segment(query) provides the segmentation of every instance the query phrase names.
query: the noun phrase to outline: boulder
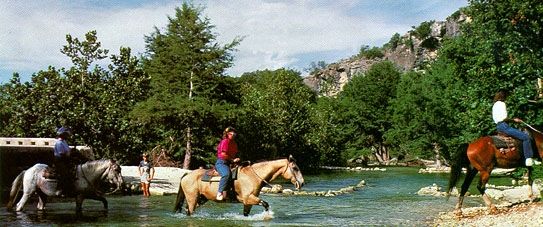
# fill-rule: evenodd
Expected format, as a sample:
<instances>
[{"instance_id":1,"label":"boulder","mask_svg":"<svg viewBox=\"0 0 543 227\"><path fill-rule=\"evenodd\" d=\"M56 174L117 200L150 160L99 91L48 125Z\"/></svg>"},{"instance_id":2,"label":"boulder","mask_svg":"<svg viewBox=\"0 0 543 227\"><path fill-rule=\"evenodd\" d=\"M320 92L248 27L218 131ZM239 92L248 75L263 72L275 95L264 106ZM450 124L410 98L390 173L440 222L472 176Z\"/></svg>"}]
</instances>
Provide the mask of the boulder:
<instances>
[{"instance_id":1,"label":"boulder","mask_svg":"<svg viewBox=\"0 0 543 227\"><path fill-rule=\"evenodd\" d=\"M152 195L166 195L177 194L179 187L181 176L185 173L192 172L189 170L173 167L154 167L155 171L154 179L151 182L149 190ZM121 167L123 179L126 185L130 188L133 193L141 193L140 182L140 178L137 166L123 166Z\"/></svg>"}]
</instances>

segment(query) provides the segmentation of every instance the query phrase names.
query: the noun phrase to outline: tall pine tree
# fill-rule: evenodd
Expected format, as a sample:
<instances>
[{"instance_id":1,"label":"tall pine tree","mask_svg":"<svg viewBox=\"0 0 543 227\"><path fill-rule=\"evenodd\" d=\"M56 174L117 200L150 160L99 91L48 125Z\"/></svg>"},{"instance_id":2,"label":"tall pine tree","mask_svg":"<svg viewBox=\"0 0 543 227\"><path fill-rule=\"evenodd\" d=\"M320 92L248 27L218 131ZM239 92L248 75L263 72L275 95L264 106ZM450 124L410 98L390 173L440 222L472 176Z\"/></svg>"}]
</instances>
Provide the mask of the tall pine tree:
<instances>
[{"instance_id":1,"label":"tall pine tree","mask_svg":"<svg viewBox=\"0 0 543 227\"><path fill-rule=\"evenodd\" d=\"M151 78L152 95L145 101L139 104L132 115L135 119L153 125L157 130L157 135L163 138L174 141L180 147L183 140L186 147L179 149L176 155L184 154L183 168L187 169L191 167L191 159L194 151L202 151L201 156L205 156L206 144L209 149L209 141L204 140L206 136L213 134L213 127L217 127L219 119L224 119L226 115L231 114L230 107L224 100L221 92L224 80L223 76L225 69L232 65L234 48L241 41L237 39L223 46L216 42L216 35L211 31L214 27L207 18L202 16L202 9L185 2L181 8L175 8L175 17L168 17L169 22L164 31L156 28L152 34L146 37L146 55L143 61L144 68Z\"/></svg>"}]
</instances>

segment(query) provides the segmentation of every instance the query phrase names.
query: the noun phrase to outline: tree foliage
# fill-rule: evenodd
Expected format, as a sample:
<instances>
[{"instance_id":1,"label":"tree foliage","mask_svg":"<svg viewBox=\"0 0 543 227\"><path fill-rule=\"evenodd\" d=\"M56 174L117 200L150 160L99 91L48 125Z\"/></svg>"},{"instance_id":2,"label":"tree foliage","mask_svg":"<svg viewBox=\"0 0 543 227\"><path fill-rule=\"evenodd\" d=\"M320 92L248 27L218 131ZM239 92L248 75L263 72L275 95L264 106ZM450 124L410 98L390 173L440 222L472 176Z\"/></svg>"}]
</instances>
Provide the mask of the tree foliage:
<instances>
[{"instance_id":1,"label":"tree foliage","mask_svg":"<svg viewBox=\"0 0 543 227\"><path fill-rule=\"evenodd\" d=\"M458 145L494 132L495 126L491 118L492 95L499 89L511 90L508 107L510 116L517 116L534 125L543 125L541 109L541 87L537 87L537 80L542 77L543 61L543 2L534 0L519 1L471 0L469 6L459 12L468 16L459 36L441 40L438 59L419 71L400 73L391 62L376 63L366 72L354 77L337 97L319 97L304 84L299 72L287 69L267 70L246 73L240 77L226 77L223 72L232 65L234 51L241 38L223 45L218 44L210 20L202 16L202 10L187 3L176 9L165 29L157 29L145 38L146 52L140 59L132 55L129 47L122 47L117 55L108 55L109 51L102 48L95 31L88 32L82 40L66 35L67 44L60 51L72 60L73 67L61 70L51 66L34 74L30 81L22 82L17 72L10 81L0 86L0 135L8 137L53 137L56 128L63 125L72 127L78 144L87 144L93 147L99 157L117 158L126 163L136 163L140 153L158 145L171 145L176 160L184 160L189 169L215 162L215 148L225 127L232 126L238 128L240 155L247 160L272 159L293 154L304 168L322 165L344 165L349 158L372 154L381 162L386 163L392 156L431 157L436 147L443 147L445 158ZM412 32L415 36L432 46L430 23L424 22ZM358 56L370 59L382 58L382 49L363 46ZM396 33L384 48L396 48L403 39ZM414 48L411 35L402 43ZM111 62L105 69L99 65L107 57ZM311 64L311 69L320 69L325 62Z\"/></svg>"},{"instance_id":2,"label":"tree foliage","mask_svg":"<svg viewBox=\"0 0 543 227\"><path fill-rule=\"evenodd\" d=\"M151 95L146 101L139 103L131 115L136 121L154 128L156 137L165 139L172 138L179 148L175 155L180 156L184 154L184 168L190 168L193 153L201 161L209 161L213 155L213 145L209 142L211 138L220 136L221 130L232 118L231 94L219 93L214 91L225 91L226 80L222 78L225 69L232 65L232 52L240 40L237 39L223 46L219 45L216 41L216 36L212 31L213 27L207 18L202 17L202 10L184 2L181 8L175 8L175 17L168 17L169 22L164 31L156 28L152 34L146 37L146 55L143 61L145 70L151 77ZM198 161L195 165L202 164ZM183 148L180 144L186 144Z\"/></svg>"},{"instance_id":3,"label":"tree foliage","mask_svg":"<svg viewBox=\"0 0 543 227\"><path fill-rule=\"evenodd\" d=\"M315 101L316 96L308 87L304 85L299 73L291 70L283 69L273 71L267 70L244 74L240 79L242 84L241 115L238 119L240 132L240 143L244 150L242 157L249 158L253 160L283 157L287 157L291 154L295 157L303 158L304 162L298 163L303 166L310 166L319 163L318 155L312 148L308 136L313 126L311 119L311 106Z\"/></svg>"}]
</instances>

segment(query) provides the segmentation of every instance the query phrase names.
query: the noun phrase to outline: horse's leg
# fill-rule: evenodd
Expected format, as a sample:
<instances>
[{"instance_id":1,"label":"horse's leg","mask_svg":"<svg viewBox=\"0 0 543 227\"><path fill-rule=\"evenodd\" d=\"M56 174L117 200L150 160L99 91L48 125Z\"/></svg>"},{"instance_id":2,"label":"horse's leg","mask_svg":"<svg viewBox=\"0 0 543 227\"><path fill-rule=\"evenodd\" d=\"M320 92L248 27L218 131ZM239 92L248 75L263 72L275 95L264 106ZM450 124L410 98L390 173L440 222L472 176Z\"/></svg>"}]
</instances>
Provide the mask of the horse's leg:
<instances>
[{"instance_id":1,"label":"horse's leg","mask_svg":"<svg viewBox=\"0 0 543 227\"><path fill-rule=\"evenodd\" d=\"M97 195L91 195L93 196L88 196L85 198L90 199L91 199L99 201L101 201L103 204L104 209L107 210L108 208L108 203L105 197Z\"/></svg>"},{"instance_id":2,"label":"horse's leg","mask_svg":"<svg viewBox=\"0 0 543 227\"><path fill-rule=\"evenodd\" d=\"M534 201L535 197L534 198L533 190L532 186L533 182L532 174L533 168L534 167L531 166L527 167L528 181L528 187L529 191L528 194L530 202Z\"/></svg>"},{"instance_id":3,"label":"horse's leg","mask_svg":"<svg viewBox=\"0 0 543 227\"><path fill-rule=\"evenodd\" d=\"M199 195L193 195L185 198L187 203L187 215L190 216L194 211L198 202L198 199Z\"/></svg>"},{"instance_id":4,"label":"horse's leg","mask_svg":"<svg viewBox=\"0 0 543 227\"><path fill-rule=\"evenodd\" d=\"M486 189L486 185L488 181L490 176L490 172L488 171L481 171L480 174L480 180L477 186L477 188L481 194L485 203L488 207L490 211L490 213L495 213L498 211L492 202L491 198L485 193Z\"/></svg>"},{"instance_id":5,"label":"horse's leg","mask_svg":"<svg viewBox=\"0 0 543 227\"><path fill-rule=\"evenodd\" d=\"M476 175L478 171L477 169L473 168L468 168L466 176L463 183L461 187L461 191L460 192L458 201L455 209L457 215L461 215L462 214L462 210L461 210L464 198L465 195L468 190L471 183Z\"/></svg>"},{"instance_id":6,"label":"horse's leg","mask_svg":"<svg viewBox=\"0 0 543 227\"><path fill-rule=\"evenodd\" d=\"M252 194L250 194L243 202L244 206L244 210L243 214L244 216L248 216L252 207L252 205L260 205L264 207L265 211L269 211L269 205L266 201L262 200L258 197Z\"/></svg>"},{"instance_id":7,"label":"horse's leg","mask_svg":"<svg viewBox=\"0 0 543 227\"><path fill-rule=\"evenodd\" d=\"M47 195L43 192L41 190L37 190L37 193L39 197L39 199L37 207L38 210L43 210L45 209L45 205L47 201Z\"/></svg>"},{"instance_id":8,"label":"horse's leg","mask_svg":"<svg viewBox=\"0 0 543 227\"><path fill-rule=\"evenodd\" d=\"M76 197L76 213L81 213L82 211L82 204L85 197L81 194L78 194Z\"/></svg>"},{"instance_id":9,"label":"horse's leg","mask_svg":"<svg viewBox=\"0 0 543 227\"><path fill-rule=\"evenodd\" d=\"M17 204L16 211L21 211L31 195L36 191L36 186L37 188L36 182L34 178L28 179L24 178L23 181L23 195L19 202Z\"/></svg>"}]
</instances>

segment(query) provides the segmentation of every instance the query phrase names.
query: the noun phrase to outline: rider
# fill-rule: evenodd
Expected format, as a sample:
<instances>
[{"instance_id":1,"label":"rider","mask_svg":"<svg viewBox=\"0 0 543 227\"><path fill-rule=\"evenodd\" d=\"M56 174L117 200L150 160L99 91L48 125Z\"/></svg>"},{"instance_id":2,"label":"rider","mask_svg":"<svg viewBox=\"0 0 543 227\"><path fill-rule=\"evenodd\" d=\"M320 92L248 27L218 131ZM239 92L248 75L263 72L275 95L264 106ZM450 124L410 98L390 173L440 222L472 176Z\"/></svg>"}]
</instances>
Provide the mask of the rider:
<instances>
[{"instance_id":1,"label":"rider","mask_svg":"<svg viewBox=\"0 0 543 227\"><path fill-rule=\"evenodd\" d=\"M228 127L224 130L222 139L217 147L217 160L215 166L221 177L217 194L216 200L222 201L224 197L223 193L227 185L231 175L231 172L229 164L232 162L239 162L239 158L235 158L238 151L237 145L234 139L236 135L235 129L232 127Z\"/></svg>"},{"instance_id":2,"label":"rider","mask_svg":"<svg viewBox=\"0 0 543 227\"><path fill-rule=\"evenodd\" d=\"M57 188L61 190L64 195L71 191L71 186L73 186L74 170L73 166L71 162L71 154L72 152L66 140L70 138L71 132L69 128L65 127L60 127L57 131L57 139L54 148L54 163L56 176L58 181Z\"/></svg>"},{"instance_id":3,"label":"rider","mask_svg":"<svg viewBox=\"0 0 543 227\"><path fill-rule=\"evenodd\" d=\"M533 160L533 153L532 149L531 138L525 133L517 129L511 127L506 123L513 121L519 123L524 122L518 118L508 118L508 116L505 101L507 97L506 91L502 90L495 94L494 99L494 103L492 109L492 114L494 122L497 124L497 128L498 132L501 132L518 139L522 141L523 147L524 157L526 158L525 163L526 166L531 166L535 163L536 164L540 164L540 162Z\"/></svg>"}]
</instances>

